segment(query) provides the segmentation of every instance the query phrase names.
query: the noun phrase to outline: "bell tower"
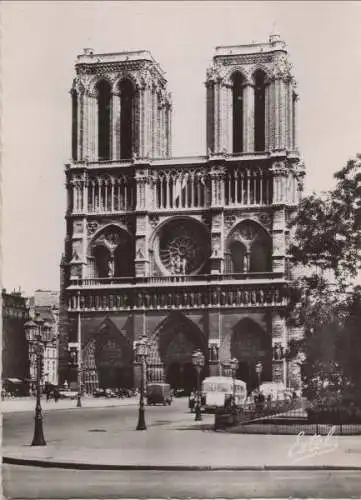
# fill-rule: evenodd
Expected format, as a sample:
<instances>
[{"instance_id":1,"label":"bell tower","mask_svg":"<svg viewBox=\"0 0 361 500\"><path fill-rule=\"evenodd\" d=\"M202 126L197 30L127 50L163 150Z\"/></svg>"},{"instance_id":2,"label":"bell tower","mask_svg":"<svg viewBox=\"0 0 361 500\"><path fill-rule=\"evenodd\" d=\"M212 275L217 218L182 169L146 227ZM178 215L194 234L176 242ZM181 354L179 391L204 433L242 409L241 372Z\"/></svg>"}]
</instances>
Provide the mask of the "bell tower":
<instances>
[{"instance_id":1,"label":"bell tower","mask_svg":"<svg viewBox=\"0 0 361 500\"><path fill-rule=\"evenodd\" d=\"M297 95L285 44L278 35L271 35L268 43L263 43L248 45L217 47L211 67L207 70L207 149L213 153L246 154L250 153L292 151L297 150L296 133L296 107Z\"/></svg>"},{"instance_id":2,"label":"bell tower","mask_svg":"<svg viewBox=\"0 0 361 500\"><path fill-rule=\"evenodd\" d=\"M75 67L76 73L71 92L72 98L72 161L87 161L91 162L128 160L132 158L169 158L171 154L171 101L163 71L148 51L138 51L104 54L95 54L92 49L84 49L84 53L78 56Z\"/></svg>"}]
</instances>

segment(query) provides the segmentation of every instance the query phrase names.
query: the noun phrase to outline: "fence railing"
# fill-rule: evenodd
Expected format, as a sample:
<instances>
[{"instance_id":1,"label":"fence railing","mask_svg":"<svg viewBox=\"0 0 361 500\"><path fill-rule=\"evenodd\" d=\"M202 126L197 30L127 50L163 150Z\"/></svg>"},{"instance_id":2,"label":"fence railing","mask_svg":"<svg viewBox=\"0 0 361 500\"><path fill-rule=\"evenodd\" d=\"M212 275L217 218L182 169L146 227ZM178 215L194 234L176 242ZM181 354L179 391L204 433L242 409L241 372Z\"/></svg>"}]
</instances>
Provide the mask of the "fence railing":
<instances>
[{"instance_id":1,"label":"fence railing","mask_svg":"<svg viewBox=\"0 0 361 500\"><path fill-rule=\"evenodd\" d=\"M234 411L232 408L223 408L218 410L215 415L215 430L230 428L239 433L286 434L297 434L302 433L310 435L361 435L361 411L350 411L346 408L330 406L315 409L304 400L298 398L287 401L267 401L248 404Z\"/></svg>"}]
</instances>

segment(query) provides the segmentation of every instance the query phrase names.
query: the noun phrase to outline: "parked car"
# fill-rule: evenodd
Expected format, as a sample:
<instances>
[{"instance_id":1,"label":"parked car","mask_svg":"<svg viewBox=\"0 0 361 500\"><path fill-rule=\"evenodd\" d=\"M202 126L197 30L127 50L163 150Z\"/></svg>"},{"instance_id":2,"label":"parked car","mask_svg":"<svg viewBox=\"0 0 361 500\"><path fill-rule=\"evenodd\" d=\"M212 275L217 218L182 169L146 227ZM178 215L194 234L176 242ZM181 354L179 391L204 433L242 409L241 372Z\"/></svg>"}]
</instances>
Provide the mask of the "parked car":
<instances>
[{"instance_id":1,"label":"parked car","mask_svg":"<svg viewBox=\"0 0 361 500\"><path fill-rule=\"evenodd\" d=\"M171 405L172 401L172 391L170 385L165 383L148 383L146 393L147 400L147 404L150 405L160 404L167 405Z\"/></svg>"},{"instance_id":2,"label":"parked car","mask_svg":"<svg viewBox=\"0 0 361 500\"><path fill-rule=\"evenodd\" d=\"M116 398L117 396L117 395L112 389L106 388L98 388L100 389L96 389L93 395L93 396L97 398L101 397L110 398Z\"/></svg>"},{"instance_id":3,"label":"parked car","mask_svg":"<svg viewBox=\"0 0 361 500\"><path fill-rule=\"evenodd\" d=\"M190 395L189 391L185 390L187 389L182 389L176 388L178 389L174 389L174 397L186 397Z\"/></svg>"},{"instance_id":4,"label":"parked car","mask_svg":"<svg viewBox=\"0 0 361 500\"><path fill-rule=\"evenodd\" d=\"M63 388L59 388L58 391L59 400L60 399L69 399L73 400L77 398L78 394L78 392L76 391Z\"/></svg>"}]
</instances>

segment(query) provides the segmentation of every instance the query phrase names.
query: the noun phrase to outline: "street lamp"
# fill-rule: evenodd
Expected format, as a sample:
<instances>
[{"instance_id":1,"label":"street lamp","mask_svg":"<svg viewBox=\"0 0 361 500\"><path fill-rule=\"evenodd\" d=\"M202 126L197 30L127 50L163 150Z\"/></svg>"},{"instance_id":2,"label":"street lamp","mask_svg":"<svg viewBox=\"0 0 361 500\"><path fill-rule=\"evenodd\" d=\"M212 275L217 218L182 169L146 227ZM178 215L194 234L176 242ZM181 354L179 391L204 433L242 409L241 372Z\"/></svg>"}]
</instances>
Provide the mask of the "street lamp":
<instances>
[{"instance_id":1,"label":"street lamp","mask_svg":"<svg viewBox=\"0 0 361 500\"><path fill-rule=\"evenodd\" d=\"M230 360L230 366L232 371L233 385L233 398L232 403L233 409L234 411L236 407L236 403L235 396L236 396L235 392L236 384L235 386L236 374L239 366L239 362L238 359L234 358Z\"/></svg>"},{"instance_id":2,"label":"street lamp","mask_svg":"<svg viewBox=\"0 0 361 500\"><path fill-rule=\"evenodd\" d=\"M201 404L200 373L203 367L205 362L205 358L203 354L199 349L192 354L192 364L195 368L197 373L197 395L195 405L195 421L202 421L201 408Z\"/></svg>"},{"instance_id":3,"label":"street lamp","mask_svg":"<svg viewBox=\"0 0 361 500\"><path fill-rule=\"evenodd\" d=\"M144 393L145 387L144 380L146 371L145 368L146 360L148 353L148 345L147 338L144 336L136 345L136 357L137 361L140 361L141 365L141 379L140 396L139 409L138 422L136 430L145 430L147 429L145 421L144 398Z\"/></svg>"},{"instance_id":4,"label":"street lamp","mask_svg":"<svg viewBox=\"0 0 361 500\"><path fill-rule=\"evenodd\" d=\"M257 373L258 381L258 389L260 389L261 383L261 375L263 368L263 366L261 362L258 362L255 367L256 373Z\"/></svg>"},{"instance_id":5,"label":"street lamp","mask_svg":"<svg viewBox=\"0 0 361 500\"><path fill-rule=\"evenodd\" d=\"M36 356L36 397L35 420L34 433L33 440L31 444L33 446L45 446L46 444L43 431L43 420L41 404L41 380L43 365L44 350L46 345L54 340L51 324L41 318L39 314L37 314L35 320L31 320L25 323L24 327L27 341L32 345Z\"/></svg>"}]
</instances>

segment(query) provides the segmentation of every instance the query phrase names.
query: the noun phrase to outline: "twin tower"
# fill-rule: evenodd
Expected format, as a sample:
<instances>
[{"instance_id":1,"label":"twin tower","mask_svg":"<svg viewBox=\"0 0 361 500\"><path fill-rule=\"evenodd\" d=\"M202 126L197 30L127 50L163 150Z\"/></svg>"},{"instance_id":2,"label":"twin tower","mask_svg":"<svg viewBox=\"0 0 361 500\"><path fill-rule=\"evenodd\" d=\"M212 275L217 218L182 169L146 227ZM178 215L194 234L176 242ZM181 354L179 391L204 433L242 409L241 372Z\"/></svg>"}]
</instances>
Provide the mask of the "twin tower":
<instances>
[{"instance_id":1,"label":"twin tower","mask_svg":"<svg viewBox=\"0 0 361 500\"><path fill-rule=\"evenodd\" d=\"M77 58L72 91L72 161L66 167L67 204L65 250L61 268L62 311L61 315L60 380L76 378L67 361L68 346L80 341L84 370L84 386L88 392L97 387L129 387L139 382L139 367L134 356L134 346L144 334L149 343L148 376L149 380L166 380L174 386L190 390L196 384L191 354L199 348L205 356L205 374L227 373L227 363L232 357L239 360L239 378L247 381L250 390L260 380L256 367L262 365L262 380L282 381L297 388L300 367L286 355L290 340L300 334L300 328L287 324L283 312L287 304L287 282L292 272L288 252L291 237L289 224L299 202L304 172L297 148L296 125L297 94L285 43L273 34L267 43L217 47L206 77L206 119L207 149L202 156L172 157L172 103L163 71L148 51L97 54L88 48Z\"/></svg>"},{"instance_id":2,"label":"twin tower","mask_svg":"<svg viewBox=\"0 0 361 500\"><path fill-rule=\"evenodd\" d=\"M90 49L85 49L83 54L77 57L76 76L71 92L73 120L72 160L92 162L128 160L134 158L166 159L171 157L172 127L172 104L163 70L148 51L139 51L104 54L96 54ZM272 35L268 43L239 46L217 47L211 67L207 70L206 87L207 111L207 154L246 154L283 151L296 151L296 107L297 95L285 44L277 35Z\"/></svg>"}]
</instances>

